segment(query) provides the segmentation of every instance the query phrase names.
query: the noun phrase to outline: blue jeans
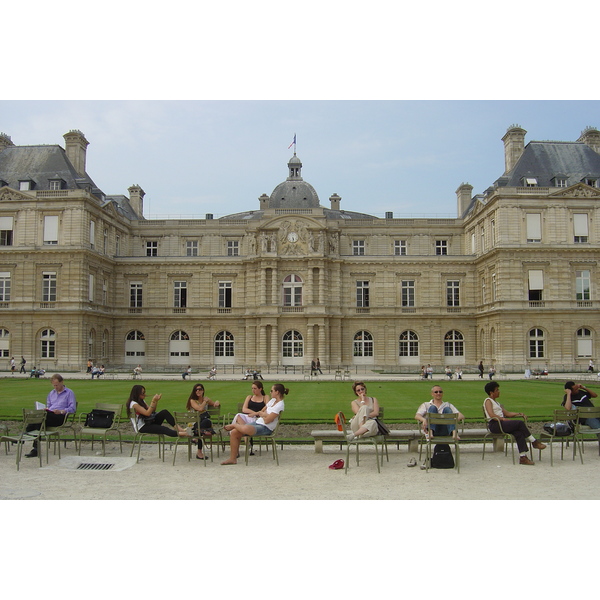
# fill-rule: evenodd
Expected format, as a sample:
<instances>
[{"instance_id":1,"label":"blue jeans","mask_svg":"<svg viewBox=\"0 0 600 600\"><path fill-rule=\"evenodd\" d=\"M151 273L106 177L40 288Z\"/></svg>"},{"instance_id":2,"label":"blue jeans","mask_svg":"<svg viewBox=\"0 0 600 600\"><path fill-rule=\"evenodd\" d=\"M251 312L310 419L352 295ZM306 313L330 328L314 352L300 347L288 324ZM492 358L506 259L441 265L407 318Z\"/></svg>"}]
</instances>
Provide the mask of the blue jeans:
<instances>
[{"instance_id":1,"label":"blue jeans","mask_svg":"<svg viewBox=\"0 0 600 600\"><path fill-rule=\"evenodd\" d=\"M451 436L455 428L455 425L449 425L431 424L430 428L434 436ZM433 405L429 407L428 412L431 413L438 414L437 408ZM452 414L452 410L448 407L446 407L442 410L442 414Z\"/></svg>"}]
</instances>

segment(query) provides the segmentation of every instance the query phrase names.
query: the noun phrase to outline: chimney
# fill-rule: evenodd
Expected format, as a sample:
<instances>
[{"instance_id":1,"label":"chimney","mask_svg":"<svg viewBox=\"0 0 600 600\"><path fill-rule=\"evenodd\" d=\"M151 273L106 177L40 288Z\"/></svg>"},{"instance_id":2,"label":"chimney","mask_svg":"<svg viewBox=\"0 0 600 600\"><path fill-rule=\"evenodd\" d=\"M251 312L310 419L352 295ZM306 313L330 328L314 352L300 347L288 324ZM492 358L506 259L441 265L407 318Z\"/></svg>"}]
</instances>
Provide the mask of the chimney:
<instances>
[{"instance_id":1,"label":"chimney","mask_svg":"<svg viewBox=\"0 0 600 600\"><path fill-rule=\"evenodd\" d=\"M65 148L67 156L77 173L81 176L86 176L86 150L89 143L82 132L78 130L72 130L63 136L65 140Z\"/></svg>"},{"instance_id":2,"label":"chimney","mask_svg":"<svg viewBox=\"0 0 600 600\"><path fill-rule=\"evenodd\" d=\"M458 218L462 218L469 206L471 202L472 196L473 186L467 183L462 183L456 191L457 198Z\"/></svg>"},{"instance_id":3,"label":"chimney","mask_svg":"<svg viewBox=\"0 0 600 600\"><path fill-rule=\"evenodd\" d=\"M329 199L331 203L331 209L334 210L340 210L340 204L341 198L337 193L333 193L330 197Z\"/></svg>"},{"instance_id":4,"label":"chimney","mask_svg":"<svg viewBox=\"0 0 600 600\"><path fill-rule=\"evenodd\" d=\"M505 149L505 173L509 173L513 169L524 150L524 142L527 131L517 125L513 125L508 128L507 132L502 139Z\"/></svg>"},{"instance_id":5,"label":"chimney","mask_svg":"<svg viewBox=\"0 0 600 600\"><path fill-rule=\"evenodd\" d=\"M582 142L589 146L593 150L598 153L600 153L600 131L593 127L587 126L581 133L580 138L576 141Z\"/></svg>"},{"instance_id":6,"label":"chimney","mask_svg":"<svg viewBox=\"0 0 600 600\"><path fill-rule=\"evenodd\" d=\"M139 218L143 218L143 200L145 193L139 185L135 184L128 188L128 191L130 195L129 201L132 208L136 214Z\"/></svg>"},{"instance_id":7,"label":"chimney","mask_svg":"<svg viewBox=\"0 0 600 600\"><path fill-rule=\"evenodd\" d=\"M2 132L0 132L0 152L1 152L6 148L11 146L15 146L16 145L12 142L11 137L6 134Z\"/></svg>"},{"instance_id":8,"label":"chimney","mask_svg":"<svg viewBox=\"0 0 600 600\"><path fill-rule=\"evenodd\" d=\"M269 204L269 196L264 193L258 198L259 200L259 206L261 210L268 208Z\"/></svg>"}]
</instances>

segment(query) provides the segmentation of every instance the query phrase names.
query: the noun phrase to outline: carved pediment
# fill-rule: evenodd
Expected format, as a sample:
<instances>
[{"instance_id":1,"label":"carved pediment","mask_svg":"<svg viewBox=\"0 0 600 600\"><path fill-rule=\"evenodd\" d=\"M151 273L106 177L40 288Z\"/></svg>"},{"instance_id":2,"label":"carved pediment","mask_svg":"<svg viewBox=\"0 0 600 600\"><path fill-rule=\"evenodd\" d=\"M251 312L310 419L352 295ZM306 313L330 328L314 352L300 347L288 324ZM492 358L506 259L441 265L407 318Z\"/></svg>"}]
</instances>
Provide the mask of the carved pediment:
<instances>
[{"instance_id":1,"label":"carved pediment","mask_svg":"<svg viewBox=\"0 0 600 600\"><path fill-rule=\"evenodd\" d=\"M595 198L600 197L600 189L595 188L583 183L578 183L551 194L549 196L556 198L570 198L574 197L587 198Z\"/></svg>"},{"instance_id":2,"label":"carved pediment","mask_svg":"<svg viewBox=\"0 0 600 600\"><path fill-rule=\"evenodd\" d=\"M5 186L0 189L0 202L5 201L13 201L32 200L34 197L17 190Z\"/></svg>"}]
</instances>

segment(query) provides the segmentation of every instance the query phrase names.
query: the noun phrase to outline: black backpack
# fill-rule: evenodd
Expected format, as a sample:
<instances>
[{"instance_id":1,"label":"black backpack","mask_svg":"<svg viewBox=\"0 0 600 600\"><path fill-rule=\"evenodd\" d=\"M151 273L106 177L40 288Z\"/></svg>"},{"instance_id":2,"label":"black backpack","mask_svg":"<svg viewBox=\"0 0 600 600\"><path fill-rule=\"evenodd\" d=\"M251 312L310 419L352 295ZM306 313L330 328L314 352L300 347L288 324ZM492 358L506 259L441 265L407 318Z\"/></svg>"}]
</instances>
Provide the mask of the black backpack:
<instances>
[{"instance_id":1,"label":"black backpack","mask_svg":"<svg viewBox=\"0 0 600 600\"><path fill-rule=\"evenodd\" d=\"M431 459L431 468L446 469L451 469L455 467L455 463L453 457L450 446L449 444L436 444L434 448L433 455Z\"/></svg>"}]
</instances>

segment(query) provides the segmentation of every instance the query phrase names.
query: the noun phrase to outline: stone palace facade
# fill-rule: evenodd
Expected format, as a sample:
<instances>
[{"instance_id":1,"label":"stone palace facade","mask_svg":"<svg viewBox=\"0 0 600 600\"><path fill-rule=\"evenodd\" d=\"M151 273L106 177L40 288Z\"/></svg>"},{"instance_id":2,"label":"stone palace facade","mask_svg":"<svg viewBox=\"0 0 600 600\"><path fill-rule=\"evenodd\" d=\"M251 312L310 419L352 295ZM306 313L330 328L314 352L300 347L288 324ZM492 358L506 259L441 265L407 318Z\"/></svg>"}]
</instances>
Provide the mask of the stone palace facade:
<instances>
[{"instance_id":1,"label":"stone palace facade","mask_svg":"<svg viewBox=\"0 0 600 600\"><path fill-rule=\"evenodd\" d=\"M457 188L457 218L382 218L342 209L339 195L330 195L328 208L321 205L316 190L302 178L302 163L295 153L287 165L289 176L268 195L261 195L254 209L216 219L151 220L143 217L144 190L136 184L128 188L129 196L106 195L86 173L87 138L77 130L64 134L64 145L16 146L8 135L0 133L0 357L7 363L11 356L47 370L80 370L89 358L114 370L140 364L146 369L203 369L213 365L270 369L307 365L317 356L323 365L415 373L429 362L438 373L446 367L473 370L480 360L503 371L543 368L584 370L597 353L600 331L600 252L600 131L590 127L574 142L525 142L526 131L514 125L504 134L505 167L501 176L483 193L475 195L468 183Z\"/></svg>"}]
</instances>

